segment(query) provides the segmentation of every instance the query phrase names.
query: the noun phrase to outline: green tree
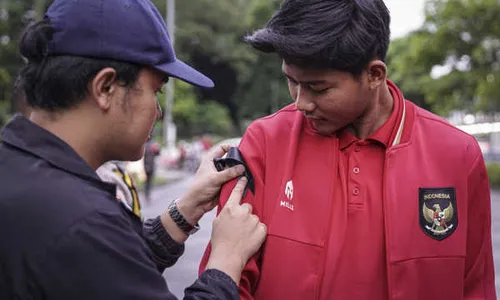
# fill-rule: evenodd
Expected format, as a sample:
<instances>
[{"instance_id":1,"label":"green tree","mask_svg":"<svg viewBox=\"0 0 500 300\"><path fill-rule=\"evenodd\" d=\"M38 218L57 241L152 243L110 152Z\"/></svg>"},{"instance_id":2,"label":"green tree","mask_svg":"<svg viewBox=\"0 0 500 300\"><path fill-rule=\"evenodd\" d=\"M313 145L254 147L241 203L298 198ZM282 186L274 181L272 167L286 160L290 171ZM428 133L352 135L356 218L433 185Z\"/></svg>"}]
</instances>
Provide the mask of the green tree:
<instances>
[{"instance_id":1,"label":"green tree","mask_svg":"<svg viewBox=\"0 0 500 300\"><path fill-rule=\"evenodd\" d=\"M6 122L9 114L16 110L16 104L12 96L12 92L14 81L23 62L19 52L18 46L19 40L22 30L30 21L40 19L47 4L46 0L17 1L13 0L0 0L0 127Z\"/></svg>"},{"instance_id":2,"label":"green tree","mask_svg":"<svg viewBox=\"0 0 500 300\"><path fill-rule=\"evenodd\" d=\"M281 70L281 61L276 54L267 54L259 52L246 45L249 51L253 54L253 58L249 63L244 74L242 74L241 83L238 90L237 98L240 103L240 111L241 115L244 119L251 120L273 113L291 102L286 81L283 76ZM273 0L255 0L249 8L248 24L249 34L253 30L262 28L279 6L281 1Z\"/></svg>"},{"instance_id":3,"label":"green tree","mask_svg":"<svg viewBox=\"0 0 500 300\"><path fill-rule=\"evenodd\" d=\"M420 106L427 109L432 109L431 105L426 97L425 93L427 85L433 80L430 75L430 71L434 65L439 64L444 58L444 54L441 52L429 42L432 36L429 32L423 31L415 31L405 37L393 40L390 45L386 60L388 68L388 77L398 85L404 93L405 97Z\"/></svg>"},{"instance_id":4,"label":"green tree","mask_svg":"<svg viewBox=\"0 0 500 300\"><path fill-rule=\"evenodd\" d=\"M248 5L253 1L229 0L221 0L217 1L207 0L199 0L195 1L176 1L175 47L179 58L183 59L213 79L216 85L214 89L197 89L196 94L201 102L208 101L216 101L227 108L237 132L239 127L238 102L235 96L240 80L241 75L245 72L246 62L252 59L252 55L241 41L243 34L244 36ZM165 14L165 1L153 1L162 13Z\"/></svg>"},{"instance_id":5,"label":"green tree","mask_svg":"<svg viewBox=\"0 0 500 300\"><path fill-rule=\"evenodd\" d=\"M500 106L500 37L500 3L496 0L428 0L426 6L426 20L421 34L425 37L412 45L416 49L408 50L417 52L414 58L416 63L413 67L430 69L431 65L446 65L450 70L442 76L433 80L428 80L422 87L426 101L436 112L444 114L453 109L465 109L471 111L483 111L498 110Z\"/></svg>"},{"instance_id":6,"label":"green tree","mask_svg":"<svg viewBox=\"0 0 500 300\"><path fill-rule=\"evenodd\" d=\"M286 99L286 85L282 83L279 67L279 60L271 56L262 56L243 43L242 38L253 28L261 27L278 5L278 1L256 0L200 0L196 1L176 1L176 16L175 47L179 57L214 79L217 86L213 89L193 89L192 93L195 101L189 100L191 104L216 111L211 114L229 115L232 122L231 135L239 133L241 115L251 118L267 114L277 107L281 106L282 99ZM22 29L28 21L39 19L43 10L51 1L43 0L0 0L0 82L0 109L5 108L12 112L15 108L12 102L12 89L13 81L23 62L18 52L18 41ZM153 0L164 16L165 13L165 0ZM213 120L213 130L222 130L223 125L214 126L219 121L225 118L208 118ZM177 95L173 102L178 102ZM214 102L224 106L213 105ZM273 95L272 91L280 91Z\"/></svg>"},{"instance_id":7,"label":"green tree","mask_svg":"<svg viewBox=\"0 0 500 300\"><path fill-rule=\"evenodd\" d=\"M232 134L233 125L228 111L226 107L214 101L205 101L201 102L197 99L195 91L193 87L181 81L175 81L175 100L172 112L175 124L176 124L179 138L187 139L193 136L205 134L206 133L223 136L227 136Z\"/></svg>"}]
</instances>

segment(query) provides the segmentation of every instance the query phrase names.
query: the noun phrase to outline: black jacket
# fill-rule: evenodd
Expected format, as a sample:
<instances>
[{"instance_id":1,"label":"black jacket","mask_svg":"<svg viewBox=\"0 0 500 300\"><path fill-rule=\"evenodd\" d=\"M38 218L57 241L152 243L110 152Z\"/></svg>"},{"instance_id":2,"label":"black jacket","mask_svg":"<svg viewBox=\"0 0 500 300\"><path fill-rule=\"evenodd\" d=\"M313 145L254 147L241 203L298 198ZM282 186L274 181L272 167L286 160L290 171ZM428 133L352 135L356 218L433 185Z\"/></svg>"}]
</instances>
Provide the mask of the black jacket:
<instances>
[{"instance_id":1,"label":"black jacket","mask_svg":"<svg viewBox=\"0 0 500 300\"><path fill-rule=\"evenodd\" d=\"M101 181L92 168L63 141L21 116L17 116L3 129L0 146L0 299L83 299L88 300L109 299L176 299L170 292L161 274L165 268L174 264L185 248L172 240L161 224L159 218L149 220L144 223L116 200L115 186ZM225 274L215 269L206 272L191 286L187 289L185 299L239 299L237 285Z\"/></svg>"}]
</instances>

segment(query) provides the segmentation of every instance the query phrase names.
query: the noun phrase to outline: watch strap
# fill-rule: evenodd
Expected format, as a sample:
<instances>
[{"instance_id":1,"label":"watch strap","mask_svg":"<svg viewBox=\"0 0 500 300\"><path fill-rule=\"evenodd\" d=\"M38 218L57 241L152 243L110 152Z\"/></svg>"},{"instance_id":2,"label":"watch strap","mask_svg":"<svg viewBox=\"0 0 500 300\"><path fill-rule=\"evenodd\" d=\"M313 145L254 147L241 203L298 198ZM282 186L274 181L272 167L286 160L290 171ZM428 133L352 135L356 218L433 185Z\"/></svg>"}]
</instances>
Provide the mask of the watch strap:
<instances>
[{"instance_id":1,"label":"watch strap","mask_svg":"<svg viewBox=\"0 0 500 300\"><path fill-rule=\"evenodd\" d=\"M194 225L190 224L180 212L178 209L176 200L175 202L174 200L169 206L168 208L168 212L170 216L176 224L182 231L188 235L194 234L196 232L200 229L199 223Z\"/></svg>"}]
</instances>

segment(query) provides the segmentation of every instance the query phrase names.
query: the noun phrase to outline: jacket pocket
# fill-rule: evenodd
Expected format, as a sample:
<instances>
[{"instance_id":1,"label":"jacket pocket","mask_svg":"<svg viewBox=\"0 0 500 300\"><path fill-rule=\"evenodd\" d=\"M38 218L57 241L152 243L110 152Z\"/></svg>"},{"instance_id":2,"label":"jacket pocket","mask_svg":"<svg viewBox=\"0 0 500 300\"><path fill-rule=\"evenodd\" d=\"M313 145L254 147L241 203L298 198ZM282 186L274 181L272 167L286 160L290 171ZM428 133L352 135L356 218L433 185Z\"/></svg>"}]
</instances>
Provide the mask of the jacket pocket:
<instances>
[{"instance_id":1,"label":"jacket pocket","mask_svg":"<svg viewBox=\"0 0 500 300\"><path fill-rule=\"evenodd\" d=\"M266 241L263 256L260 281L256 291L255 298L260 299L310 300L318 299L319 272L321 271L321 260L324 249L320 247L277 236L273 235L269 235Z\"/></svg>"},{"instance_id":2,"label":"jacket pocket","mask_svg":"<svg viewBox=\"0 0 500 300\"><path fill-rule=\"evenodd\" d=\"M390 293L393 295L392 300L414 300L439 298L441 300L458 300L462 299L463 293L463 285L465 257L447 256L449 257L440 257L418 258L401 261L392 264L390 273L392 285Z\"/></svg>"}]
</instances>

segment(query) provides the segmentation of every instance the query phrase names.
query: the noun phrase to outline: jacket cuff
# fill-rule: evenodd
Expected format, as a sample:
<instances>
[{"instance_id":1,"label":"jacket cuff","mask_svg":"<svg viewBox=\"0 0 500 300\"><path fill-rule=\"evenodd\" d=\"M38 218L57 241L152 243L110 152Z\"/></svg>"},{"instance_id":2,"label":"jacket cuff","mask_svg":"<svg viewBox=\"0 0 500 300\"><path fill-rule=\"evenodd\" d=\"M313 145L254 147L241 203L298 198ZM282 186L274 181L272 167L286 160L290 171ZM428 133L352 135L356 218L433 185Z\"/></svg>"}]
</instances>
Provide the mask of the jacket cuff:
<instances>
[{"instance_id":1,"label":"jacket cuff","mask_svg":"<svg viewBox=\"0 0 500 300\"><path fill-rule=\"evenodd\" d=\"M155 255L155 259L160 266L164 268L172 266L183 253L185 248L184 244L180 244L174 240L172 238L165 229L162 224L159 216L157 217L146 221L143 226L143 232L146 240L151 249Z\"/></svg>"},{"instance_id":2,"label":"jacket cuff","mask_svg":"<svg viewBox=\"0 0 500 300\"><path fill-rule=\"evenodd\" d=\"M202 281L207 283L212 286L218 286L216 285L222 286L226 293L226 294L230 295L229 299L239 299L239 293L238 286L230 276L223 272L217 269L208 269L203 272L199 278Z\"/></svg>"}]
</instances>

